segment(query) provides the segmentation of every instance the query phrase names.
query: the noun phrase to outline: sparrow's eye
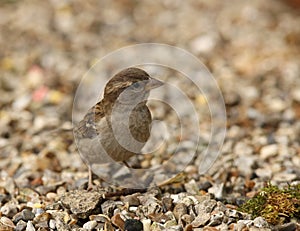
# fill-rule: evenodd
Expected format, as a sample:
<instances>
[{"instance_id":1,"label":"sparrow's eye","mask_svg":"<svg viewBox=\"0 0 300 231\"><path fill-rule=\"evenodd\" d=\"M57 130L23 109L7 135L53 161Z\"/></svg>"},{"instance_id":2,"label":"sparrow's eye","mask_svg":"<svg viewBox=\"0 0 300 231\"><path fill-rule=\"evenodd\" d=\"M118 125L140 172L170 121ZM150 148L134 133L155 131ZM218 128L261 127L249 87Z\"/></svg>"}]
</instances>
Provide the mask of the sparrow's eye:
<instances>
[{"instance_id":1,"label":"sparrow's eye","mask_svg":"<svg viewBox=\"0 0 300 231\"><path fill-rule=\"evenodd\" d=\"M142 91L143 89L143 87L141 83L140 82L136 82L131 85L132 90L137 91Z\"/></svg>"}]
</instances>

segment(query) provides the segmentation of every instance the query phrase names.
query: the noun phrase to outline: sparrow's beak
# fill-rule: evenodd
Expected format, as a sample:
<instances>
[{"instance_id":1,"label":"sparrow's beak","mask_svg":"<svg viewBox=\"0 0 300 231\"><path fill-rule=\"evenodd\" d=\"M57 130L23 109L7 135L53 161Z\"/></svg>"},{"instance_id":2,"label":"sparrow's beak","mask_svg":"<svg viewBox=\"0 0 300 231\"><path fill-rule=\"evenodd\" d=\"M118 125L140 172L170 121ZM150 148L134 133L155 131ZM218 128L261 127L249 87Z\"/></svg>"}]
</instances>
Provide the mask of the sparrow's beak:
<instances>
[{"instance_id":1,"label":"sparrow's beak","mask_svg":"<svg viewBox=\"0 0 300 231\"><path fill-rule=\"evenodd\" d=\"M146 84L145 89L145 90L149 90L160 87L161 86L164 84L163 82L153 78L151 78L149 82Z\"/></svg>"}]
</instances>

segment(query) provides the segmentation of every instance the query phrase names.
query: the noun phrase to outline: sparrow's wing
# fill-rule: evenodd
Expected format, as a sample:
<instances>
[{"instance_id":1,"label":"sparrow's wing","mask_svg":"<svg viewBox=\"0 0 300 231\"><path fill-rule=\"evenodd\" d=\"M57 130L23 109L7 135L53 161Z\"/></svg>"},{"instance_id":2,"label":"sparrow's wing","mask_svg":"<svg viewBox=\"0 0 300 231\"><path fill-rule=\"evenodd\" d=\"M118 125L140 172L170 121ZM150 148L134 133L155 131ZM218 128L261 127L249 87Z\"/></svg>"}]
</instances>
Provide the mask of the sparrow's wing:
<instances>
[{"instance_id":1,"label":"sparrow's wing","mask_svg":"<svg viewBox=\"0 0 300 231\"><path fill-rule=\"evenodd\" d=\"M99 164L112 162L113 160L107 153L104 148L101 142L102 138L107 136L107 125L103 108L104 107L102 101L100 101L94 106L90 109L85 116L74 129L74 133L78 149L83 160L89 165L93 163L97 163Z\"/></svg>"},{"instance_id":2,"label":"sparrow's wing","mask_svg":"<svg viewBox=\"0 0 300 231\"><path fill-rule=\"evenodd\" d=\"M76 137L76 139L89 138L91 139L99 135L99 129L97 129L97 123L106 116L103 109L103 105L102 101L101 101L96 104L96 105L89 109L89 110L85 116L74 129L74 133Z\"/></svg>"}]
</instances>

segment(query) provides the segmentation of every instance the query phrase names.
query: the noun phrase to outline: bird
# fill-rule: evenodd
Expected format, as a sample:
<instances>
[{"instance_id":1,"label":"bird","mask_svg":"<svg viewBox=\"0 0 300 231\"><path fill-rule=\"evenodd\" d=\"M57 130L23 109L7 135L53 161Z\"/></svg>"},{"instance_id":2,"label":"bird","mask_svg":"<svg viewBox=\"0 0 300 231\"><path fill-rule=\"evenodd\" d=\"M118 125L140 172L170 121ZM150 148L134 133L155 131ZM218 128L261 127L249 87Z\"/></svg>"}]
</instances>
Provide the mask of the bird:
<instances>
[{"instance_id":1,"label":"bird","mask_svg":"<svg viewBox=\"0 0 300 231\"><path fill-rule=\"evenodd\" d=\"M139 154L150 136L151 130L152 117L149 109L147 105L147 100L152 89L162 86L163 82L150 76L147 72L139 68L131 67L123 70L114 75L107 83L104 89L103 98L92 107L88 111L81 121L74 127L73 131L78 149L82 160L87 165L89 174L88 179L88 189L93 189L92 174L92 164L105 164L113 161L123 163L128 167L127 161L133 156Z\"/></svg>"}]
</instances>

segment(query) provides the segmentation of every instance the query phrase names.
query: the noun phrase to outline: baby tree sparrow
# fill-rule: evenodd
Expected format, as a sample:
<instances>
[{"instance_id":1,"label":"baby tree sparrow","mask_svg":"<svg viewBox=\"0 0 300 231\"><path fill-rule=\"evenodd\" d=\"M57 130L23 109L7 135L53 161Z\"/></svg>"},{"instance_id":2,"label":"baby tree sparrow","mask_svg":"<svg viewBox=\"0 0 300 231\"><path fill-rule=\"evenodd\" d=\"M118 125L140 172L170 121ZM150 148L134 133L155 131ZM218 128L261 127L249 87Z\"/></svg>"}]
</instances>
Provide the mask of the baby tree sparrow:
<instances>
[{"instance_id":1,"label":"baby tree sparrow","mask_svg":"<svg viewBox=\"0 0 300 231\"><path fill-rule=\"evenodd\" d=\"M79 151L81 157L88 167L89 171L88 189L92 188L92 164L105 164L113 161L126 163L129 158L139 153L147 141L150 135L151 125L152 121L151 114L146 104L151 89L157 88L163 84L162 82L149 76L149 74L138 68L128 68L118 73L111 78L105 86L103 99L91 108L84 117L73 130Z\"/></svg>"}]
</instances>

